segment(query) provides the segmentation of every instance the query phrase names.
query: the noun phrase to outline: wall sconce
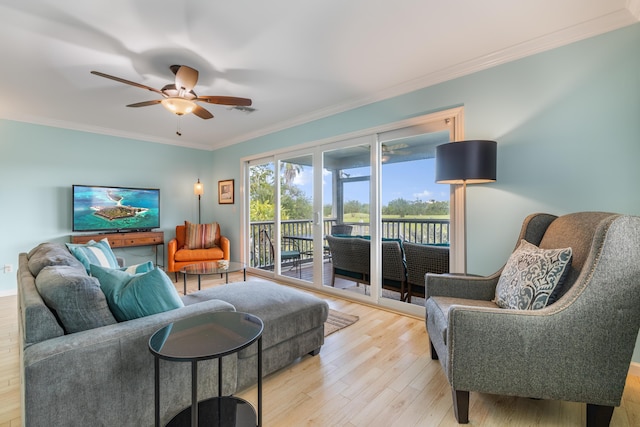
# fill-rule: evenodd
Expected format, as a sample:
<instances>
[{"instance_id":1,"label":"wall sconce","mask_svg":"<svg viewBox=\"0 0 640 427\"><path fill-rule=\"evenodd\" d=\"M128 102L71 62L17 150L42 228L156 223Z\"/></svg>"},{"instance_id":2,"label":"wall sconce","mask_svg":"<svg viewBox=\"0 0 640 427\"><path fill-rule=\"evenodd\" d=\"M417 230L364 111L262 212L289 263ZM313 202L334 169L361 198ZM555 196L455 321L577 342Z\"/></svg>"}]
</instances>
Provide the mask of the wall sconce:
<instances>
[{"instance_id":1,"label":"wall sconce","mask_svg":"<svg viewBox=\"0 0 640 427\"><path fill-rule=\"evenodd\" d=\"M201 221L201 197L204 193L204 188L198 177L197 183L194 184L194 194L198 196L198 222L200 225Z\"/></svg>"}]
</instances>

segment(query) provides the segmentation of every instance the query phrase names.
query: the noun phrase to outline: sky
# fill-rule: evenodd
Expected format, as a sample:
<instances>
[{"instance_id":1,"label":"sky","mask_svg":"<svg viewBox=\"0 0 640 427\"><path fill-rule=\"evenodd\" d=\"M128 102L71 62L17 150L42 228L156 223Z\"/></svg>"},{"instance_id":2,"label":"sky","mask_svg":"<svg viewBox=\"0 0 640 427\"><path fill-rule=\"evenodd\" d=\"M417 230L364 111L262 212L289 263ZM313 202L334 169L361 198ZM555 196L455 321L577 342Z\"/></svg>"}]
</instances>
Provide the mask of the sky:
<instances>
[{"instance_id":1,"label":"sky","mask_svg":"<svg viewBox=\"0 0 640 427\"><path fill-rule=\"evenodd\" d=\"M382 200L383 206L395 199L402 198L409 201L419 200L424 201L432 200L443 201L449 201L449 184L435 184L435 159L429 159L383 165L382 176ZM369 203L369 191L367 182L353 182L345 185L345 201L355 200L365 203ZM312 188L312 171L310 167L305 167L295 179L293 183L302 188L311 200ZM331 182L329 173L325 173L323 185L324 191L324 204L329 204L331 200ZM368 175L368 168L362 168L349 171L352 177Z\"/></svg>"}]
</instances>

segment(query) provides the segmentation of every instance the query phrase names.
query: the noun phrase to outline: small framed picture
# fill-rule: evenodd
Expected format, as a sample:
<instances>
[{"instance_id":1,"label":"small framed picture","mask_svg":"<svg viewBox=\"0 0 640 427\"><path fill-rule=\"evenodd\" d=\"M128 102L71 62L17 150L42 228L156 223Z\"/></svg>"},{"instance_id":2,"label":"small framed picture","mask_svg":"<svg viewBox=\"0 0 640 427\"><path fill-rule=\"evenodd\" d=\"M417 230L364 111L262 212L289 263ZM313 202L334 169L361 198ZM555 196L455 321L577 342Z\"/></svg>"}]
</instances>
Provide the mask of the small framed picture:
<instances>
[{"instance_id":1,"label":"small framed picture","mask_svg":"<svg viewBox=\"0 0 640 427\"><path fill-rule=\"evenodd\" d=\"M234 179L224 180L218 181L218 194L219 204L234 204Z\"/></svg>"}]
</instances>

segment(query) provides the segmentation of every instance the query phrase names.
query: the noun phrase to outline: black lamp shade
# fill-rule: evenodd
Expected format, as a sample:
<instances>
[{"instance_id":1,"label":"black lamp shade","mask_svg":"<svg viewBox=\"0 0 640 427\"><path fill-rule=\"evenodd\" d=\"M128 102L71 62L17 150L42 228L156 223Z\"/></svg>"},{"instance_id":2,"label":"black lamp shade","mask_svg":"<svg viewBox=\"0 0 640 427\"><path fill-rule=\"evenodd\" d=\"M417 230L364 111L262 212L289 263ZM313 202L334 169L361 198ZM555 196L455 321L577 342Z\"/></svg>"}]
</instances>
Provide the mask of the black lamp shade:
<instances>
[{"instance_id":1,"label":"black lamp shade","mask_svg":"<svg viewBox=\"0 0 640 427\"><path fill-rule=\"evenodd\" d=\"M444 144L437 146L435 154L436 163L435 174L437 183L452 184L470 184L492 182L496 181L497 145L496 141L478 140L471 140Z\"/></svg>"}]
</instances>

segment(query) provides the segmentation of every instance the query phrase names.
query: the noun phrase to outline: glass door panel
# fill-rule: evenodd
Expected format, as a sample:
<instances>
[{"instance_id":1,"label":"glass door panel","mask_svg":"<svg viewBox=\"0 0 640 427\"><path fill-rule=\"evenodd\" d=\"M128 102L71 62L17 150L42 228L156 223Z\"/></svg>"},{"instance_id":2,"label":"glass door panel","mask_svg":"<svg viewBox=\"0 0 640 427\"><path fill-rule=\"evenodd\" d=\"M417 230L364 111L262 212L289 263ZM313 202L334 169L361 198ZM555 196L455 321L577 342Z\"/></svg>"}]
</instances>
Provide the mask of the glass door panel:
<instances>
[{"instance_id":1,"label":"glass door panel","mask_svg":"<svg viewBox=\"0 0 640 427\"><path fill-rule=\"evenodd\" d=\"M274 162L269 160L249 165L249 223L248 232L249 266L255 268L274 271L274 257L275 249L271 241L275 228L275 169Z\"/></svg>"},{"instance_id":2,"label":"glass door panel","mask_svg":"<svg viewBox=\"0 0 640 427\"><path fill-rule=\"evenodd\" d=\"M446 122L442 121L435 124L429 129L422 128L397 131L392 135L380 134L380 148L381 176L382 290L381 295L382 299L409 302L409 289L411 289L411 303L424 306L424 273L415 273L415 269L432 269L427 264L432 261L424 257L419 257L420 266L415 265L415 259L411 260L410 266L405 247L407 242L423 245L449 245L449 207L450 189L449 185L435 184L435 146L451 141L451 136ZM404 259L405 267L401 266Z\"/></svg>"},{"instance_id":3,"label":"glass door panel","mask_svg":"<svg viewBox=\"0 0 640 427\"><path fill-rule=\"evenodd\" d=\"M357 140L341 142L338 148L323 151L323 230L325 234L323 265L323 285L363 295L371 295L370 239L371 187L371 138L361 138Z\"/></svg>"},{"instance_id":4,"label":"glass door panel","mask_svg":"<svg viewBox=\"0 0 640 427\"><path fill-rule=\"evenodd\" d=\"M278 273L284 276L290 277L309 282L313 282L314 275L313 264L314 259L313 222L314 213L313 204L313 170L313 157L310 153L291 157L287 157L279 160L279 223L280 267Z\"/></svg>"}]
</instances>

